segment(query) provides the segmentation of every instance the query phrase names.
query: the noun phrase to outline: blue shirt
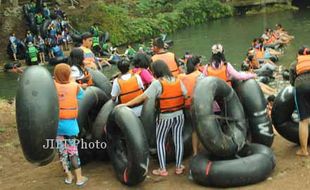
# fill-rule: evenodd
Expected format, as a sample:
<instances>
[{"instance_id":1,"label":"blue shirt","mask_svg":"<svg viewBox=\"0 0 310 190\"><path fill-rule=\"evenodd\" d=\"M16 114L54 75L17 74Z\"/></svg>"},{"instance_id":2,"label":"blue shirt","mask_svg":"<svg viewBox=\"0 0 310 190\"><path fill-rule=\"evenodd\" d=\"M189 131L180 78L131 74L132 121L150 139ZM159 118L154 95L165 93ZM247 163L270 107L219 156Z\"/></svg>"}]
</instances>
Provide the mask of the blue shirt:
<instances>
[{"instance_id":1,"label":"blue shirt","mask_svg":"<svg viewBox=\"0 0 310 190\"><path fill-rule=\"evenodd\" d=\"M69 136L77 136L79 132L79 128L78 124L77 119L61 120L60 118L58 125L57 135L60 136L66 135ZM83 98L83 94L84 94L82 89L80 89L78 95L77 94L77 99L80 100Z\"/></svg>"},{"instance_id":2,"label":"blue shirt","mask_svg":"<svg viewBox=\"0 0 310 190\"><path fill-rule=\"evenodd\" d=\"M53 52L55 57L63 57L64 55L64 54L58 45L57 45L53 47L52 46L52 50Z\"/></svg>"}]
</instances>

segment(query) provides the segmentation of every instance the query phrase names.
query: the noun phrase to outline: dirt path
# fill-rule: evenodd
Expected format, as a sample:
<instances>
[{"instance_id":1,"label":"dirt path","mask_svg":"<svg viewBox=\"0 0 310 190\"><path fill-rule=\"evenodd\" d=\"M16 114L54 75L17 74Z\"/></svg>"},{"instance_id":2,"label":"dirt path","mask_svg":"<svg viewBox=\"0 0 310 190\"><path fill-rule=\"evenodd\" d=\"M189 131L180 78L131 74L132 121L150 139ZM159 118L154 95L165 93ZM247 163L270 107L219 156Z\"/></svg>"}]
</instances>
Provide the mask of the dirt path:
<instances>
[{"instance_id":1,"label":"dirt path","mask_svg":"<svg viewBox=\"0 0 310 190\"><path fill-rule=\"evenodd\" d=\"M14 106L4 102L0 102L0 163L0 186L2 190L13 189L42 189L46 190L53 189L76 189L76 185L65 185L63 182L63 173L57 158L49 165L42 167L35 166L29 163L24 159L19 142L16 129ZM306 158L302 158L295 156L295 151L297 150L297 146L287 141L277 134L272 148L275 152L277 160L277 164L275 169L271 176L266 181L253 185L236 189L253 189L257 190L274 189L292 189L296 190L303 189L309 189L310 185L310 157ZM129 189L120 183L116 178L112 167L109 162L93 162L83 167L83 171L90 179L84 189ZM181 176L177 176L173 175L174 165L169 163L169 177L164 178L160 177L155 177L150 174L144 182L133 188L153 190L162 189L207 189L188 180L188 174ZM150 166L149 171L158 166L156 161L152 160ZM189 159L186 159L185 165L188 166Z\"/></svg>"}]
</instances>

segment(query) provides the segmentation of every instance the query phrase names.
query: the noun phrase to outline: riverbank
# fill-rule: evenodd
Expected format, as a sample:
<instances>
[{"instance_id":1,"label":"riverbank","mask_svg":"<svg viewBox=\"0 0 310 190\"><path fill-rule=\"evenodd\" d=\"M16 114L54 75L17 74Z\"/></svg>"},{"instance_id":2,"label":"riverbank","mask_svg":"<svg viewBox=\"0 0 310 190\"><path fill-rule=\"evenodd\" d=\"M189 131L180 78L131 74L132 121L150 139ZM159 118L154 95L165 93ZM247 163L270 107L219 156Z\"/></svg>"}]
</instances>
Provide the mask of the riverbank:
<instances>
[{"instance_id":1,"label":"riverbank","mask_svg":"<svg viewBox=\"0 0 310 190\"><path fill-rule=\"evenodd\" d=\"M2 190L15 189L29 189L33 190L40 189L76 189L76 185L65 185L63 181L63 172L57 157L53 162L46 166L40 167L35 166L26 161L23 156L17 133L15 118L15 109L14 102L0 100L0 166L0 174L1 172L0 185ZM310 182L309 177L310 161L309 157L303 158L295 156L295 152L298 147L276 134L272 148L276 156L276 166L274 171L268 179L260 183L248 186L235 188L238 189L263 190L267 189L282 190L284 185L286 189L302 190L309 188ZM82 167L84 173L90 180L83 189L126 189L128 188L117 181L111 162L94 162ZM173 174L174 168L174 164L168 164L169 177L155 177L149 172L146 180L134 188L155 190L158 189L207 189L198 185L188 179L188 170L181 176L177 176ZM151 159L149 170L150 171L158 166L157 160ZM185 166L188 168L189 158L185 159Z\"/></svg>"}]
</instances>

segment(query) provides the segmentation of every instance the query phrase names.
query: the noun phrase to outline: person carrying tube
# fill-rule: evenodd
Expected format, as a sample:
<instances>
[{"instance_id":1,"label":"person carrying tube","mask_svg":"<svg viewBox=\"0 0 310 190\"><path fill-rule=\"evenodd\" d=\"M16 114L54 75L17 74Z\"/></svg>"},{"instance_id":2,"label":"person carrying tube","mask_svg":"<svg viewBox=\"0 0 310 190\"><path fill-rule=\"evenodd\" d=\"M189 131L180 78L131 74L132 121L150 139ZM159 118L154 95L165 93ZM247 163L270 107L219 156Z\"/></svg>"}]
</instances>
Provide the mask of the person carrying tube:
<instances>
[{"instance_id":1,"label":"person carrying tube","mask_svg":"<svg viewBox=\"0 0 310 190\"><path fill-rule=\"evenodd\" d=\"M129 60L125 59L117 63L118 70L122 73L116 78L115 78L113 82L111 94L112 100L121 104L124 104L135 98L143 93L144 88L142 80L140 76L136 74L130 72L129 68L130 66ZM131 108L135 114L139 117L140 117L142 109L142 103L132 105Z\"/></svg>"},{"instance_id":2,"label":"person carrying tube","mask_svg":"<svg viewBox=\"0 0 310 190\"><path fill-rule=\"evenodd\" d=\"M154 78L150 70L149 69L151 63L151 59L147 54L138 52L134 57L132 61L134 67L131 71L132 73L137 74L141 77L143 84L145 89L151 84L154 79Z\"/></svg>"},{"instance_id":3,"label":"person carrying tube","mask_svg":"<svg viewBox=\"0 0 310 190\"><path fill-rule=\"evenodd\" d=\"M184 122L184 115L183 113L184 101L187 94L187 91L181 80L173 76L169 69L168 65L162 60L157 60L151 64L151 70L154 75L155 79L144 93L124 104L121 104L130 107L141 103L148 98L157 98L157 105L160 113L156 121L156 133L157 153L158 155L160 168L152 171L152 175L163 176L168 176L168 172L166 169L166 159L165 142L168 134L171 129L172 131L176 154L176 165L175 172L178 176L183 173L185 168L182 164L183 154L183 138L182 134Z\"/></svg>"},{"instance_id":4,"label":"person carrying tube","mask_svg":"<svg viewBox=\"0 0 310 190\"><path fill-rule=\"evenodd\" d=\"M70 81L71 70L69 65L63 63L55 66L54 72L55 84L56 88L59 102L59 120L56 139L57 149L59 155L60 161L66 175L65 184L72 184L74 179L71 170L74 170L76 181L76 186L83 186L88 180L88 178L82 175L77 145L77 136L79 132L79 128L77 120L78 112L78 100L81 100L83 97L83 92L80 88L78 84Z\"/></svg>"},{"instance_id":5,"label":"person carrying tube","mask_svg":"<svg viewBox=\"0 0 310 190\"><path fill-rule=\"evenodd\" d=\"M110 66L111 65L107 62L104 62L103 59L99 59L95 57L94 53L91 50L93 38L92 40L92 36L93 37L91 33L87 32L85 33L83 33L81 37L82 37L82 45L79 47L83 50L84 54L84 58L83 62L87 68L88 67L95 69L100 69L102 68L102 64L106 64Z\"/></svg>"},{"instance_id":6,"label":"person carrying tube","mask_svg":"<svg viewBox=\"0 0 310 190\"><path fill-rule=\"evenodd\" d=\"M89 86L95 85L94 84L92 78L92 77L88 71L86 70L85 65L83 62L84 58L84 53L82 49L80 48L74 48L70 53L68 60L68 63L71 67L71 75L72 79L78 83L84 89L85 89Z\"/></svg>"},{"instance_id":7,"label":"person carrying tube","mask_svg":"<svg viewBox=\"0 0 310 190\"><path fill-rule=\"evenodd\" d=\"M28 60L28 64L31 65L37 65L38 63L38 55L39 51L38 50L31 41L30 43L29 41L27 50Z\"/></svg>"},{"instance_id":8,"label":"person carrying tube","mask_svg":"<svg viewBox=\"0 0 310 190\"><path fill-rule=\"evenodd\" d=\"M164 49L164 42L161 37L158 37L154 39L152 43L152 51L156 54L152 56L152 61L154 62L157 60L163 60L167 65L170 71L174 77L175 77L182 72L182 69L177 60L174 53L169 52Z\"/></svg>"},{"instance_id":9,"label":"person carrying tube","mask_svg":"<svg viewBox=\"0 0 310 190\"><path fill-rule=\"evenodd\" d=\"M202 73L201 73L199 69L201 65L200 58L199 56L191 56L191 57L187 59L186 68L186 74L181 74L177 77L182 81L186 88L187 89L188 97L185 101L185 109L186 109L190 110L194 89L198 81L204 77ZM198 152L199 142L197 134L193 128L192 140L193 156L195 156ZM192 125L194 128L194 123L192 123Z\"/></svg>"},{"instance_id":10,"label":"person carrying tube","mask_svg":"<svg viewBox=\"0 0 310 190\"><path fill-rule=\"evenodd\" d=\"M211 49L212 51L212 55L210 61L210 63L206 65L202 73L206 76L212 76L217 77L227 82L227 84L231 85L231 79L244 80L250 79L256 77L256 74L252 73L248 73L240 72L236 71L232 65L228 62L227 63L225 57L224 53L224 49L222 45L220 44L214 44Z\"/></svg>"},{"instance_id":11,"label":"person carrying tube","mask_svg":"<svg viewBox=\"0 0 310 190\"><path fill-rule=\"evenodd\" d=\"M310 82L310 51L307 47L303 47L298 50L296 69L295 69L297 76L294 82L295 90L295 101L299 115L300 120L299 123L299 133L300 149L295 153L299 156L307 156L309 155L308 150L308 139L310 119Z\"/></svg>"}]
</instances>

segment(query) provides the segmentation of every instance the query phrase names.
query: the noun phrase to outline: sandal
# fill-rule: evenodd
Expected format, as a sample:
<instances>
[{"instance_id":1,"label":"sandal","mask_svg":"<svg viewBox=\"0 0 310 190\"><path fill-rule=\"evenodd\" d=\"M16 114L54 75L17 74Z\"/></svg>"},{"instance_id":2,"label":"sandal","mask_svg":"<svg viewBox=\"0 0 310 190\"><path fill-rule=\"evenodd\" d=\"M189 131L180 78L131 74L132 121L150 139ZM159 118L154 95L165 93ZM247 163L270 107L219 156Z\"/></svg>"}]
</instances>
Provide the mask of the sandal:
<instances>
[{"instance_id":1,"label":"sandal","mask_svg":"<svg viewBox=\"0 0 310 190\"><path fill-rule=\"evenodd\" d=\"M179 165L181 166L175 169L175 174L180 175L184 173L185 167L184 165Z\"/></svg>"},{"instance_id":2,"label":"sandal","mask_svg":"<svg viewBox=\"0 0 310 190\"><path fill-rule=\"evenodd\" d=\"M66 178L65 177L64 183L67 184L72 184L73 178L70 179Z\"/></svg>"},{"instance_id":3,"label":"sandal","mask_svg":"<svg viewBox=\"0 0 310 190\"><path fill-rule=\"evenodd\" d=\"M76 185L79 186L79 187L84 185L88 180L88 178L86 177L82 177L84 178L80 181L82 182L76 182Z\"/></svg>"},{"instance_id":4,"label":"sandal","mask_svg":"<svg viewBox=\"0 0 310 190\"><path fill-rule=\"evenodd\" d=\"M155 169L157 170L153 170L152 173L153 175L160 176L168 176L168 171L160 169Z\"/></svg>"}]
</instances>

